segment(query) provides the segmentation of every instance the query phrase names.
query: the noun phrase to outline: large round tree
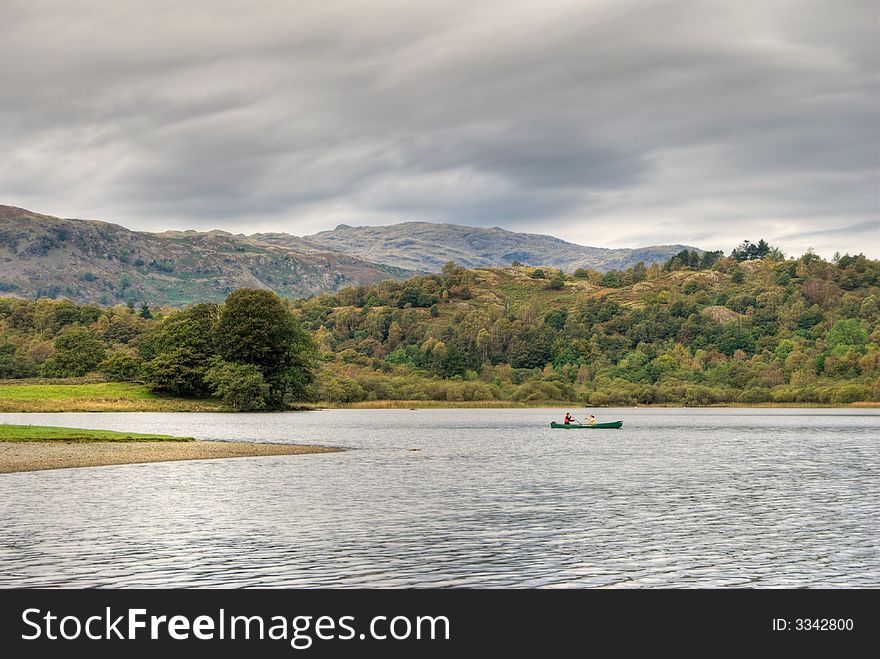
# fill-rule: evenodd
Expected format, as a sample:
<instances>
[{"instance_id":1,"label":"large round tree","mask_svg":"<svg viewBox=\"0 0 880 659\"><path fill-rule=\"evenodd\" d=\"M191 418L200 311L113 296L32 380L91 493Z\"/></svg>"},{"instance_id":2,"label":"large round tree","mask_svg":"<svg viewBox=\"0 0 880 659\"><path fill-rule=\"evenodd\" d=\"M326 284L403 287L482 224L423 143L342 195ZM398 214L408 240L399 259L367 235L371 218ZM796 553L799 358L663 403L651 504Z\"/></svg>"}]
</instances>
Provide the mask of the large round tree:
<instances>
[{"instance_id":1,"label":"large round tree","mask_svg":"<svg viewBox=\"0 0 880 659\"><path fill-rule=\"evenodd\" d=\"M267 407L274 409L282 408L286 400L302 400L306 394L306 387L312 381L313 342L278 296L269 290L240 289L230 294L222 305L214 331L216 353L225 361L240 364L252 364L259 368L269 388Z\"/></svg>"}]
</instances>

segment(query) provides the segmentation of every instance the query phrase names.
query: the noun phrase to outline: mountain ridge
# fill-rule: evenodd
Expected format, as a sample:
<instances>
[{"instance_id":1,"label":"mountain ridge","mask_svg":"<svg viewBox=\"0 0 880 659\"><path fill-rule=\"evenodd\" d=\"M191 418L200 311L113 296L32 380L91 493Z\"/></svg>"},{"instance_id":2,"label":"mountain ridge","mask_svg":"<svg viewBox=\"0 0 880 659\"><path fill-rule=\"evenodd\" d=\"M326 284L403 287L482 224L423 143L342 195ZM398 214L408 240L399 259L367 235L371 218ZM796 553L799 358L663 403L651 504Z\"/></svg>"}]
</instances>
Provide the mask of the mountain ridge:
<instances>
[{"instance_id":1,"label":"mountain ridge","mask_svg":"<svg viewBox=\"0 0 880 659\"><path fill-rule=\"evenodd\" d=\"M656 262L664 262L684 249L703 251L692 246L680 244L658 245L635 248L605 248L581 245L545 234L515 232L498 227L485 228L445 223L411 221L391 225L355 227L343 224L331 230L305 236L301 239L339 252L358 256L367 260L424 272L438 272L445 262L452 261L467 268L506 267L516 260L526 265L555 267L569 273L579 268L607 271L614 269L623 270L642 260L647 265ZM253 234L254 239L284 244L283 234Z\"/></svg>"},{"instance_id":2,"label":"mountain ridge","mask_svg":"<svg viewBox=\"0 0 880 659\"><path fill-rule=\"evenodd\" d=\"M179 306L201 301L221 301L229 291L242 287L267 288L287 297L303 297L388 279L403 280L415 274L438 272L448 260L469 268L504 267L515 261L528 265L542 265L571 272L580 267L602 271L626 268L640 260L647 264L664 261L688 246L667 245L630 249L611 249L583 246L544 234L519 233L497 227L485 228L444 223L410 222L375 227L340 225L335 229L301 237L286 233L235 234L222 230L175 230L160 232L136 231L108 221L59 218L12 206L0 206L0 294L22 297L66 297L78 302L109 304L125 302Z\"/></svg>"},{"instance_id":3,"label":"mountain ridge","mask_svg":"<svg viewBox=\"0 0 880 659\"><path fill-rule=\"evenodd\" d=\"M180 231L157 233L134 231L117 224L96 220L62 219L11 206L0 206L0 293L26 298L45 297L66 297L74 301L106 304L130 302L177 306L204 301L221 301L230 290L243 287L265 288L290 297L306 296L386 279L405 279L413 273L324 249L306 251L260 243L247 237L218 230L203 232Z\"/></svg>"}]
</instances>

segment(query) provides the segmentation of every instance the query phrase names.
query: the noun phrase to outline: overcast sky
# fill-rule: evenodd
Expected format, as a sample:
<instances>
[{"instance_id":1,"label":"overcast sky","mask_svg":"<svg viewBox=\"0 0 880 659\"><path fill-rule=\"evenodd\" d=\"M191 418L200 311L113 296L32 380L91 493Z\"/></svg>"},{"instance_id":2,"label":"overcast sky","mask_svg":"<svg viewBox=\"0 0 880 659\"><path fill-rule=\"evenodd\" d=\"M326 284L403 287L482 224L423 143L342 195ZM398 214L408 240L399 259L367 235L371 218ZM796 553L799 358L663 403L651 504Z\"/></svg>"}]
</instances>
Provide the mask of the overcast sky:
<instances>
[{"instance_id":1,"label":"overcast sky","mask_svg":"<svg viewBox=\"0 0 880 659\"><path fill-rule=\"evenodd\" d=\"M767 238L788 253L850 251L880 257L880 92L876 0L618 0L266 1L0 0L0 202L54 215L106 220L143 230L222 228L233 232L282 231L302 235L336 226L423 220L547 233L581 244L621 247L675 242L728 250L743 239Z\"/></svg>"}]
</instances>

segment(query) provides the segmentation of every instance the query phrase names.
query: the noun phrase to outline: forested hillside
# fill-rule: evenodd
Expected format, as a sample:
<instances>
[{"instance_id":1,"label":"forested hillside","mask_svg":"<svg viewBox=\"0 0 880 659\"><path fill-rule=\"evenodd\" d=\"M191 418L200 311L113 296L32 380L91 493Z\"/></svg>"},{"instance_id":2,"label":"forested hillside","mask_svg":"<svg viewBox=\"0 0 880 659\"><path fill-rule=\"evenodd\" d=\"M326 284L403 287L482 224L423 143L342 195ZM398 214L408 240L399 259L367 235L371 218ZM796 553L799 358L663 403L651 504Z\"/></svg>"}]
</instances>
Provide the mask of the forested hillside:
<instances>
[{"instance_id":1,"label":"forested hillside","mask_svg":"<svg viewBox=\"0 0 880 659\"><path fill-rule=\"evenodd\" d=\"M578 271L575 276L527 267L470 271L448 265L440 275L346 290L295 303L307 327L313 331L331 377L321 378L321 399L348 401L376 398L469 400L510 399L519 401L578 400L595 405L669 403L700 405L729 402L841 403L880 399L880 315L880 262L845 255L832 264L811 253L785 262L775 250L752 251L725 258L714 252L708 259L686 251L670 260L664 268L638 265L624 272Z\"/></svg>"},{"instance_id":2,"label":"forested hillside","mask_svg":"<svg viewBox=\"0 0 880 659\"><path fill-rule=\"evenodd\" d=\"M298 367L309 376L298 379L297 398L335 403L390 399L405 400L474 401L512 400L527 403L577 400L591 405L761 403L841 404L880 399L880 261L846 255L829 262L811 253L789 260L762 242L741 246L729 256L683 251L664 264L603 273L582 269L571 275L547 268L516 267L468 270L448 263L440 274L343 289L335 293L284 302L285 308L312 337L299 339ZM224 374L227 395L242 377L255 392L273 377L268 364L259 365L262 371L226 367L236 362L234 345L222 342L226 332L216 330L225 306L199 305L183 312L153 307L77 305L68 301L1 299L0 304L0 378L80 376L93 371L111 379L152 381L160 389L181 373L198 385L175 392L203 396L219 392L211 383ZM235 399L242 410L248 407L246 396Z\"/></svg>"}]
</instances>

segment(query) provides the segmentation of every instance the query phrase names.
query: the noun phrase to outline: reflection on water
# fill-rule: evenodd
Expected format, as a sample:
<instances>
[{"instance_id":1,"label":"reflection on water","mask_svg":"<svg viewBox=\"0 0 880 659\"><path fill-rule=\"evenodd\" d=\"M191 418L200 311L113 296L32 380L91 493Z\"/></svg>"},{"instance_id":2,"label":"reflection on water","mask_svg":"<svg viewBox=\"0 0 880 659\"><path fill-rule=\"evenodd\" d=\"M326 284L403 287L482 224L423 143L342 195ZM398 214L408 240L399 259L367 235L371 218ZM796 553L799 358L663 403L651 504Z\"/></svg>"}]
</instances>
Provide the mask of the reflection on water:
<instances>
[{"instance_id":1,"label":"reflection on water","mask_svg":"<svg viewBox=\"0 0 880 659\"><path fill-rule=\"evenodd\" d=\"M623 430L553 431L546 426L566 410L358 410L276 414L0 414L0 422L154 431L208 438L325 444L357 448L346 453L135 465L0 475L0 586L231 587L569 587L880 586L880 442L877 412L849 410L625 410L601 410L601 420L624 419Z\"/></svg>"}]
</instances>

